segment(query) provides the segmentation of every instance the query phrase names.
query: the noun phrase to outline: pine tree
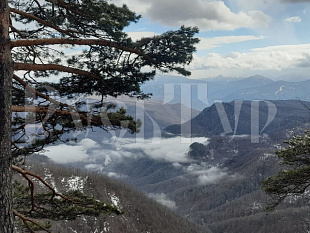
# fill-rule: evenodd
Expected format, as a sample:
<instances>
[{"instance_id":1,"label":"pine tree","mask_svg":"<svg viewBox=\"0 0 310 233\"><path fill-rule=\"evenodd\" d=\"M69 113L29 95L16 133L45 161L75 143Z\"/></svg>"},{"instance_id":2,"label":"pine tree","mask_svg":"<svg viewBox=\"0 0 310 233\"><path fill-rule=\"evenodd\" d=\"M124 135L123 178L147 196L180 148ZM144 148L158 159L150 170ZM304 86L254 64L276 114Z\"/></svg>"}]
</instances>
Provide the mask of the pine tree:
<instances>
[{"instance_id":1,"label":"pine tree","mask_svg":"<svg viewBox=\"0 0 310 233\"><path fill-rule=\"evenodd\" d=\"M88 127L101 127L106 130L124 127L133 132L137 131L141 123L128 116L124 110L110 111L113 106L103 101L105 96L126 95L139 98L148 97L139 89L142 83L153 78L157 70L165 73L173 71L183 75L191 75L184 67L191 62L195 46L199 40L193 36L199 31L196 27L182 27L175 31L170 31L154 37L133 41L123 31L126 26L139 20L141 16L137 15L125 6L119 7L102 0L26 0L14 1L3 0L0 4L0 142L1 149L0 156L0 233L13 232L13 213L22 220L30 232L38 228L48 231L47 226L38 223L34 220L42 218L42 210L48 211L47 218L60 219L63 214L56 210L58 205L68 203L68 212L72 207L72 218L80 213L95 215L104 212L119 212L115 209L103 208L103 204L76 193L66 195L58 193L41 178L19 167L22 157L42 150L45 145L61 140L66 140L62 136L67 132ZM101 95L101 101L95 102L86 108L86 101L76 101L73 105L63 101L59 96L75 99L82 95ZM14 184L15 201L13 210L12 195L12 170L22 175L30 188L28 190L18 184ZM45 185L49 192L44 194L35 194L33 178ZM39 126L39 130L32 132L27 131L29 124ZM59 82L51 82L52 77L60 77ZM80 203L83 198L88 203ZM19 200L25 205L17 205ZM82 211L79 207L86 207Z\"/></svg>"},{"instance_id":2,"label":"pine tree","mask_svg":"<svg viewBox=\"0 0 310 233\"><path fill-rule=\"evenodd\" d=\"M282 168L275 177L270 177L263 181L263 188L265 192L271 196L271 200L269 202L267 206L267 210L272 211L281 203L285 200L285 198L293 195L302 196L309 187L310 185L310 131L306 131L304 135L298 135L285 142L288 146L275 152L280 161Z\"/></svg>"}]
</instances>

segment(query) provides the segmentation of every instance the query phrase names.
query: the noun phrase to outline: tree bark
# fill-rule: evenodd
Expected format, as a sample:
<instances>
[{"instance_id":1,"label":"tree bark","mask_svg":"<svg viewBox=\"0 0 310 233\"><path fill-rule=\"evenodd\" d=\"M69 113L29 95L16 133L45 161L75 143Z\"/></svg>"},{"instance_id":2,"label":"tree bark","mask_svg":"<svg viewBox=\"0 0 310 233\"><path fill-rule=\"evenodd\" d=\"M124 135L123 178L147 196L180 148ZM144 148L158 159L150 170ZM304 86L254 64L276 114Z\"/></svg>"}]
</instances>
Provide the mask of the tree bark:
<instances>
[{"instance_id":1,"label":"tree bark","mask_svg":"<svg viewBox=\"0 0 310 233\"><path fill-rule=\"evenodd\" d=\"M10 20L8 2L7 0L1 0L0 3L0 233L13 233L14 225L13 221L12 200L12 169L11 146L11 100L12 96L11 92L12 88L13 64L11 53L9 31L9 24Z\"/></svg>"}]
</instances>

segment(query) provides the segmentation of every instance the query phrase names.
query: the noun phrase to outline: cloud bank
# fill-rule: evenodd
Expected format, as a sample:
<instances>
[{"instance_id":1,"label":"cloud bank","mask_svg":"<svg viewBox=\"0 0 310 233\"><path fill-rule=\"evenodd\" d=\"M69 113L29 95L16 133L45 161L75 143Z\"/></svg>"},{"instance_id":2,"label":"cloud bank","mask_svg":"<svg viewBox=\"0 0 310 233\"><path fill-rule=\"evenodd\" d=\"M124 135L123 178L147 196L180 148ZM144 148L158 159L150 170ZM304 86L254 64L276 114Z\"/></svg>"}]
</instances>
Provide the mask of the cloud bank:
<instances>
[{"instance_id":1,"label":"cloud bank","mask_svg":"<svg viewBox=\"0 0 310 233\"><path fill-rule=\"evenodd\" d=\"M194 70L203 70L204 74L208 73L213 75L226 74L232 75L235 71L239 73L249 71L251 72L256 71L264 71L268 72L273 71L282 71L288 69L294 69L302 67L305 68L310 68L310 44L302 44L298 45L288 45L274 46L252 49L248 52L244 53L240 52L232 52L226 55L222 55L215 53L210 53L206 56L202 57L194 56L194 60L190 67L194 74ZM222 73L213 73L213 71L218 72Z\"/></svg>"},{"instance_id":2,"label":"cloud bank","mask_svg":"<svg viewBox=\"0 0 310 233\"><path fill-rule=\"evenodd\" d=\"M176 137L174 138L167 138L160 140L149 139L147 140L131 138L122 138L116 141L112 140L114 144L108 144L109 140L106 140L101 143L96 142L90 139L84 139L75 144L60 145L47 147L46 155L52 160L57 163L65 164L72 163L79 163L84 164L84 168L94 171L102 172L110 177L119 179L127 177L120 172L122 171L113 170L113 166L108 165L111 163L118 164L129 160L123 160L129 158L133 160L140 158L147 157L151 159L170 163L176 169L182 169L184 172L182 176L191 176L196 179L198 185L205 185L217 183L221 179L229 175L225 169L210 166L208 163L196 161L191 159L187 156L190 144L181 143L180 137ZM175 203L171 202L164 194L154 194L152 198L171 208L176 208ZM206 143L208 139L206 138L193 138L192 141L195 142Z\"/></svg>"},{"instance_id":3,"label":"cloud bank","mask_svg":"<svg viewBox=\"0 0 310 233\"><path fill-rule=\"evenodd\" d=\"M228 44L242 42L256 40L261 40L267 38L263 36L255 36L249 35L245 35L243 36L225 36L219 37L203 38L199 38L200 40L199 44L197 45L197 49L200 50L210 49L218 47L220 47L225 44Z\"/></svg>"},{"instance_id":4,"label":"cloud bank","mask_svg":"<svg viewBox=\"0 0 310 233\"><path fill-rule=\"evenodd\" d=\"M176 137L174 138L163 139L157 138L148 139L134 138L122 138L109 140L105 140L101 143L98 143L90 139L84 139L77 143L73 144L63 144L55 146L50 146L46 148L45 155L55 162L58 163L71 163L83 161L89 162L86 168L94 170L100 170L103 164L107 165L115 160L121 159L123 157L137 158L146 156L155 160L165 161L175 163L189 162L190 160L187 155L190 144L181 143L181 137ZM200 137L202 138L192 138L192 142L198 142L203 143L207 142L208 138ZM97 158L105 162L101 165L96 162Z\"/></svg>"},{"instance_id":5,"label":"cloud bank","mask_svg":"<svg viewBox=\"0 0 310 233\"><path fill-rule=\"evenodd\" d=\"M217 183L218 181L227 176L227 173L221 169L217 167L211 167L211 168L207 170L201 171L201 173L204 173L198 176L198 184L202 185L213 184Z\"/></svg>"},{"instance_id":6,"label":"cloud bank","mask_svg":"<svg viewBox=\"0 0 310 233\"><path fill-rule=\"evenodd\" d=\"M266 27L270 21L270 17L262 12L258 11L241 12L235 13L228 8L223 1L215 1L207 2L199 0L190 1L184 0L172 0L170 1L160 0L153 3L147 12L148 16L153 20L171 26L187 25L188 26L197 26L202 30L234 30L238 28L249 28Z\"/></svg>"},{"instance_id":7,"label":"cloud bank","mask_svg":"<svg viewBox=\"0 0 310 233\"><path fill-rule=\"evenodd\" d=\"M124 138L117 143L119 150L130 152L134 154L138 152L139 153L149 157L156 160L166 161L174 163L175 162L187 162L190 160L187 155L187 153L189 150L189 144L181 143L181 137L173 137L175 138L158 139L160 138L147 139L147 140L139 138L136 139ZM201 137L199 138L192 138L192 142L198 142L202 143L207 142L208 138Z\"/></svg>"},{"instance_id":8,"label":"cloud bank","mask_svg":"<svg viewBox=\"0 0 310 233\"><path fill-rule=\"evenodd\" d=\"M94 150L98 149L99 145L94 141L90 139L83 139L80 143L76 144L63 144L55 146L51 146L47 147L45 152L43 153L47 156L52 160L57 163L63 164L67 163L71 163L83 161L89 158L89 154Z\"/></svg>"},{"instance_id":9,"label":"cloud bank","mask_svg":"<svg viewBox=\"0 0 310 233\"><path fill-rule=\"evenodd\" d=\"M168 198L166 194L162 193L150 193L149 196L150 198L154 199L159 203L168 207L168 208L173 209L173 210L177 208L176 203Z\"/></svg>"},{"instance_id":10,"label":"cloud bank","mask_svg":"<svg viewBox=\"0 0 310 233\"><path fill-rule=\"evenodd\" d=\"M190 174L193 175L197 176L197 180L199 185L205 185L214 184L218 182L220 180L228 175L228 174L225 169L220 168L215 166L211 167L207 164L206 163L203 163L199 164L192 164L186 167L184 167L185 171Z\"/></svg>"},{"instance_id":11,"label":"cloud bank","mask_svg":"<svg viewBox=\"0 0 310 233\"><path fill-rule=\"evenodd\" d=\"M186 0L172 0L168 1L164 0L151 0L147 1L137 0L126 0L121 1L130 7L129 8L134 10L149 18L153 21L160 23L167 26L178 27L182 25L189 26L198 26L202 31L213 30L234 30L240 28L263 28L268 26L272 18L261 11L254 10L246 12L242 11L236 13L231 11L231 9L222 1L212 1L194 0L190 1Z\"/></svg>"}]
</instances>

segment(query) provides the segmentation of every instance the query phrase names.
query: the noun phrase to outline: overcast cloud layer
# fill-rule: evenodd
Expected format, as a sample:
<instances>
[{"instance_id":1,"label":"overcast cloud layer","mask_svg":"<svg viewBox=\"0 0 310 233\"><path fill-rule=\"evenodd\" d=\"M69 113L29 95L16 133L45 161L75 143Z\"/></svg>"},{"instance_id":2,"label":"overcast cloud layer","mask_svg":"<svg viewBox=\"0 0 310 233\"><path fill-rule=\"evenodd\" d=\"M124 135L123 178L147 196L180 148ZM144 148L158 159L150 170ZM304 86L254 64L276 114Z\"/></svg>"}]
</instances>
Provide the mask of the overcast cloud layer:
<instances>
[{"instance_id":1,"label":"overcast cloud layer","mask_svg":"<svg viewBox=\"0 0 310 233\"><path fill-rule=\"evenodd\" d=\"M224 170L217 167L211 167L207 163L203 163L190 159L187 154L189 150L189 144L181 143L180 137L173 138L161 139L157 138L147 140L131 138L122 138L116 141L114 140L106 140L101 143L96 142L93 140L86 138L77 143L65 144L47 147L45 154L47 156L56 163L67 164L80 162L87 165L83 166L87 169L95 171L100 171L109 176L115 178L122 178L126 176L124 175L108 169L110 163L122 163L124 158L136 160L138 158L147 157L155 160L169 162L177 169L182 169L184 173L193 176L197 178L197 184L202 185L212 184L227 176L227 172ZM171 208L176 208L173 205L163 194L153 196L156 199L160 199L164 202ZM193 138L191 142L207 143L208 138L204 138Z\"/></svg>"},{"instance_id":2,"label":"overcast cloud layer","mask_svg":"<svg viewBox=\"0 0 310 233\"><path fill-rule=\"evenodd\" d=\"M129 8L135 10L143 15L145 15L153 21L158 22L164 25L175 27L179 27L180 25L191 26L198 26L202 31L213 30L234 30L238 28L248 28L267 27L271 19L271 17L260 11L255 10L246 12L242 11L236 12L232 12L226 4L222 1L212 1L194 0L190 1L186 0L172 0L168 1L164 0L151 0L147 1L137 0L126 0L122 2L127 4Z\"/></svg>"},{"instance_id":3,"label":"overcast cloud layer","mask_svg":"<svg viewBox=\"0 0 310 233\"><path fill-rule=\"evenodd\" d=\"M190 144L181 143L181 137L176 137L174 138L169 138L165 139L157 138L148 139L134 138L123 138L106 140L101 143L99 143L87 138L80 141L79 143L63 144L55 146L50 146L46 148L45 154L50 158L57 163L68 163L84 161L94 162L96 158L107 158L109 160L113 160L117 158L126 157L134 158L146 156L156 160L172 162L189 162L191 161L187 155ZM208 138L192 138L192 142L207 143ZM95 163L90 163L88 168L93 168L97 166Z\"/></svg>"}]
</instances>

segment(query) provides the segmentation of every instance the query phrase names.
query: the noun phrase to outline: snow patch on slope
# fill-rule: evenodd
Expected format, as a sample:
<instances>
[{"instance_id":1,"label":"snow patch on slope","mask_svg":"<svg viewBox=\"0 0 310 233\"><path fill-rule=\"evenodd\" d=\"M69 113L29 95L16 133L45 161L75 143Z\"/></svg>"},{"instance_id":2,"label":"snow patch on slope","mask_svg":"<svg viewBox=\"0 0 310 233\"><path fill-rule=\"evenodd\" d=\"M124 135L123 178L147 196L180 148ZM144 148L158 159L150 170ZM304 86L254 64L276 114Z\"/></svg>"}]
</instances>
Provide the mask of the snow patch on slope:
<instances>
[{"instance_id":1,"label":"snow patch on slope","mask_svg":"<svg viewBox=\"0 0 310 233\"><path fill-rule=\"evenodd\" d=\"M46 168L44 168L44 176L43 180L49 184L57 193L58 191L56 185L56 183L52 173ZM46 188L46 186L40 182L39 184L42 188Z\"/></svg>"},{"instance_id":2,"label":"snow patch on slope","mask_svg":"<svg viewBox=\"0 0 310 233\"><path fill-rule=\"evenodd\" d=\"M69 191L79 191L83 193L84 187L86 182L88 178L88 177L83 178L78 176L72 176L66 179L64 177L61 181Z\"/></svg>"},{"instance_id":3,"label":"snow patch on slope","mask_svg":"<svg viewBox=\"0 0 310 233\"><path fill-rule=\"evenodd\" d=\"M116 208L120 209L122 208L120 203L121 203L119 198L114 194L112 194L109 192L108 191L108 195L110 198L112 203Z\"/></svg>"}]
</instances>

